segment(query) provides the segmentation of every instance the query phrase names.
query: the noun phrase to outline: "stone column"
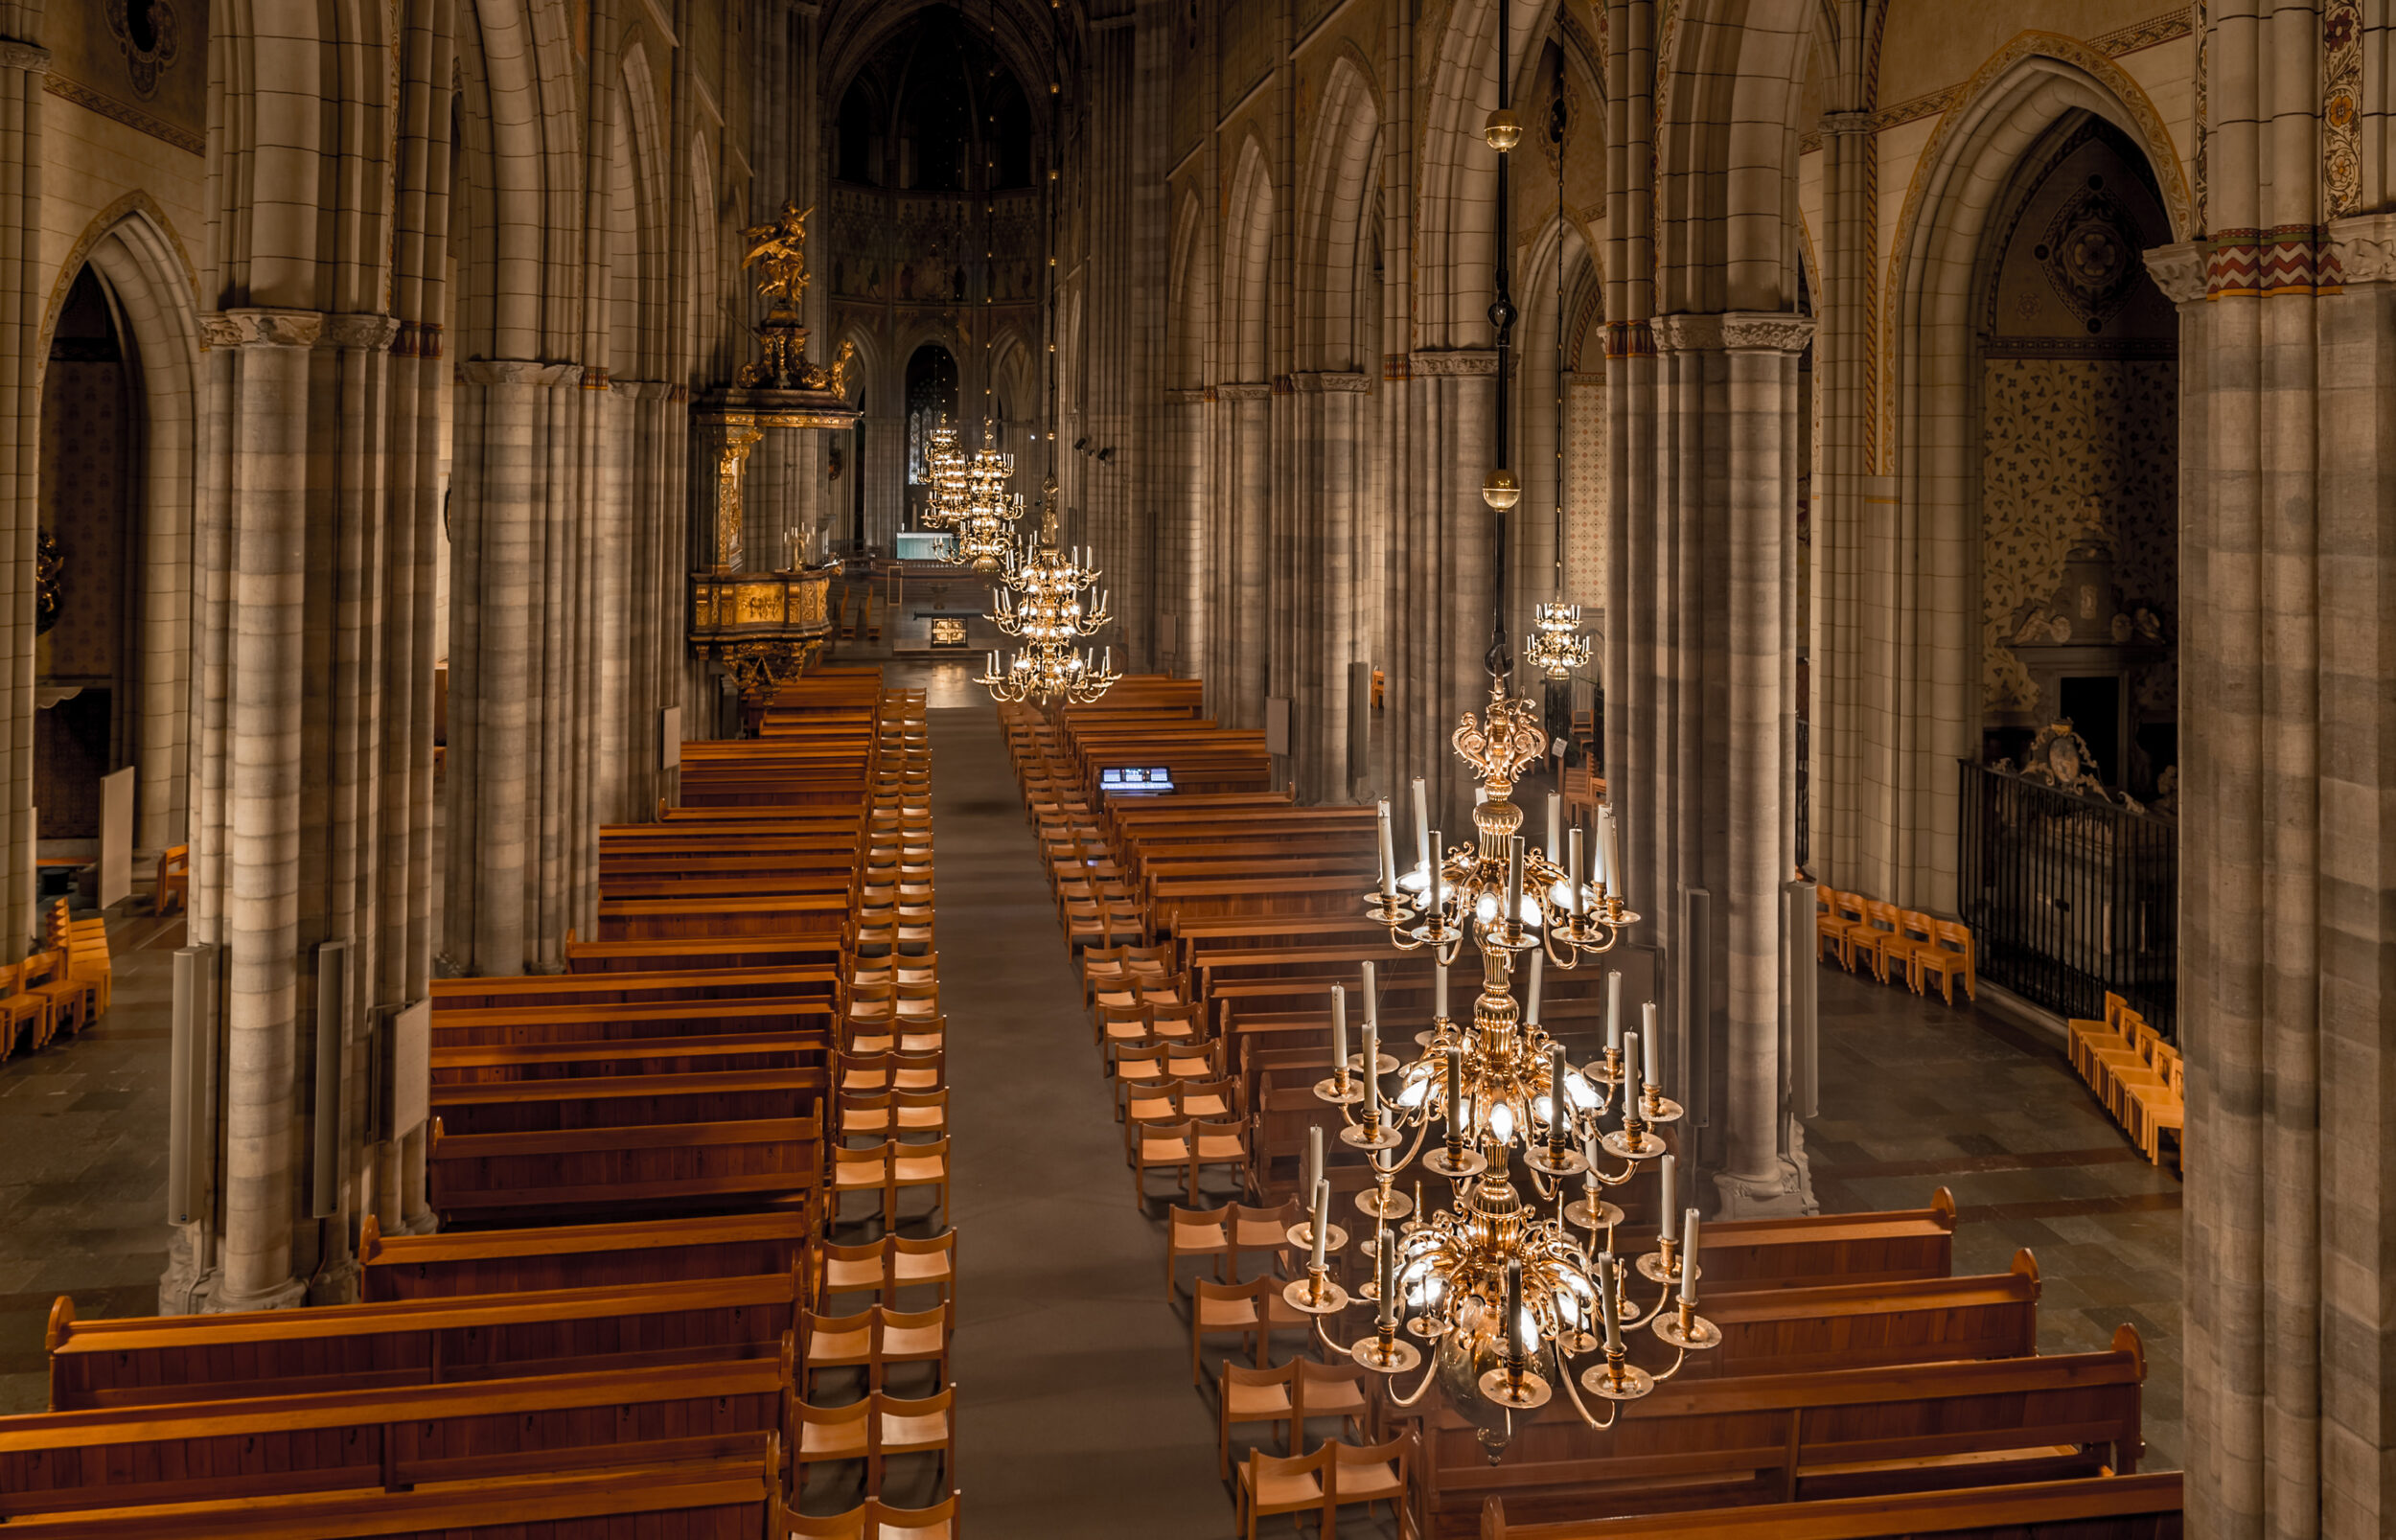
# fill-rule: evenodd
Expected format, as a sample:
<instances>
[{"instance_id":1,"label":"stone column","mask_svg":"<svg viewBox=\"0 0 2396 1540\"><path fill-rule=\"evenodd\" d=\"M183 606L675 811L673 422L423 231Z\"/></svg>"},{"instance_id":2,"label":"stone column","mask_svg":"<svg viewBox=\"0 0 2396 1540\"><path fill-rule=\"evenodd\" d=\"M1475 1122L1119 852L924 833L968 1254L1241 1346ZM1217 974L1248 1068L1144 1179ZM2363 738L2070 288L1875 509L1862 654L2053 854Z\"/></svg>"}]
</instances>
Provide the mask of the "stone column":
<instances>
[{"instance_id":1,"label":"stone column","mask_svg":"<svg viewBox=\"0 0 2396 1540\"><path fill-rule=\"evenodd\" d=\"M1218 394L1228 404L1222 415L1229 486L1222 514L1229 520L1229 539L1217 572L1226 600L1220 650L1224 659L1215 713L1224 725L1254 728L1263 724L1268 681L1270 594L1268 571L1272 480L1271 385L1263 381L1220 384Z\"/></svg>"},{"instance_id":2,"label":"stone column","mask_svg":"<svg viewBox=\"0 0 2396 1540\"><path fill-rule=\"evenodd\" d=\"M224 414L226 466L233 516L230 601L236 627L230 651L229 855L225 917L226 978L224 1230L220 1276L207 1308L223 1311L273 1308L300 1303L306 1288L293 1272L295 1043L298 976L301 741L305 685L301 644L308 540L310 355L324 324L312 311L242 310L207 318L209 346L236 351Z\"/></svg>"},{"instance_id":3,"label":"stone column","mask_svg":"<svg viewBox=\"0 0 2396 1540\"><path fill-rule=\"evenodd\" d=\"M1856 820L1861 799L1863 679L1858 650L1860 625L1855 608L1866 602L1862 550L1864 484L1870 469L1864 459L1864 366L1871 343L1865 326L1871 262L1866 183L1874 144L1866 112L1831 112L1821 119L1824 152L1823 290L1815 371L1823 457L1817 475L1811 528L1812 614L1806 620L1809 630L1809 855L1814 871L1838 882L1851 882L1858 860Z\"/></svg>"},{"instance_id":4,"label":"stone column","mask_svg":"<svg viewBox=\"0 0 2396 1540\"><path fill-rule=\"evenodd\" d=\"M1657 828L1663 882L1633 899L1650 916L1670 956L1705 970L1709 1013L1690 1023L1694 1066L1675 1066L1683 1079L1703 1067L1706 1084L1693 1087L1696 1161L1713 1174L1726 1217L1792 1212L1810 1207L1797 1128L1788 1116L1783 1040L1783 884L1789 875L1792 706L1785 662L1791 636L1797 434L1796 360L1811 333L1810 319L1778 311L1658 316L1651 324L1658 356L1659 521L1653 531L1656 566L1631 576L1664 595L1649 643L1661 663L1652 717L1625 723L1626 731L1662 747L1653 776L1617 782L1626 816ZM1685 923L1685 894L1700 887L1711 896L1702 957Z\"/></svg>"},{"instance_id":5,"label":"stone column","mask_svg":"<svg viewBox=\"0 0 2396 1540\"><path fill-rule=\"evenodd\" d=\"M35 555L38 527L37 492L42 356L38 337L49 296L49 274L42 258L42 102L50 54L28 42L0 38L0 357L8 360L0 372L0 590L7 595L0 634L0 701L7 713L0 734L0 956L21 956L38 923L30 902L35 845L33 778Z\"/></svg>"},{"instance_id":6,"label":"stone column","mask_svg":"<svg viewBox=\"0 0 2396 1540\"><path fill-rule=\"evenodd\" d=\"M543 586L554 576L543 556L549 543L553 494L552 398L558 385L578 382L579 368L526 360L472 360L461 366L454 488L448 908L445 915L449 960L463 973L520 974L538 946L555 947L563 936L544 938L537 928L558 848L543 849L535 792L553 736L532 730L543 708L565 706L546 694L552 682L537 664L551 642Z\"/></svg>"}]
</instances>

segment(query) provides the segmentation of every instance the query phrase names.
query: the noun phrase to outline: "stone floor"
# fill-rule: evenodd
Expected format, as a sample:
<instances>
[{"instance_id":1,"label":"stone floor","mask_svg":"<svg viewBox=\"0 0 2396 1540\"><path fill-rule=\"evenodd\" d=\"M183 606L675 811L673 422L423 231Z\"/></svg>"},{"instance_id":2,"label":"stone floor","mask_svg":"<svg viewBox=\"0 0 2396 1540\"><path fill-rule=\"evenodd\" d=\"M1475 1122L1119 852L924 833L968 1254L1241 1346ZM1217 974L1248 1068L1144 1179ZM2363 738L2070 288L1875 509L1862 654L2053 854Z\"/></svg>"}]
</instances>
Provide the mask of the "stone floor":
<instances>
[{"instance_id":1,"label":"stone floor","mask_svg":"<svg viewBox=\"0 0 2396 1540\"><path fill-rule=\"evenodd\" d=\"M1960 1210L1954 1266L1958 1274L2004 1272L2018 1248L2030 1249L2041 1275L2039 1351L2064 1353L2104 1348L2123 1322L2139 1332L2150 1368L2144 1406L2148 1469L2177 1468L2183 1445L2181 1184L2172 1166L2151 1167L2070 1068L2059 1039L2016 1026L1961 1000L1952 1006L1825 965L1819 979L1821 1115L1805 1123L1815 1197L1825 1212L1922 1207L1941 1184L1951 1190Z\"/></svg>"},{"instance_id":2,"label":"stone floor","mask_svg":"<svg viewBox=\"0 0 2396 1540\"><path fill-rule=\"evenodd\" d=\"M111 1009L79 1036L0 1064L0 1414L43 1410L48 1404L43 1328L57 1296L71 1294L81 1319L153 1314L171 1232L165 1216L168 1028L173 950L184 942L181 917L163 922L146 915L112 921L109 930L114 974ZM120 908L148 908L138 898Z\"/></svg>"},{"instance_id":3,"label":"stone floor","mask_svg":"<svg viewBox=\"0 0 2396 1540\"><path fill-rule=\"evenodd\" d=\"M958 1315L951 1373L959 1391L959 1481L980 1535L1201 1537L1224 1533L1229 1506L1214 1466L1214 1411L1189 1384L1186 1319L1163 1298L1162 1223L1133 1208L1116 1125L1035 849L990 711L964 661L889 664L889 682L930 691L943 1002L950 1017L956 1223L960 1232ZM2179 1180L2146 1164L2069 1070L2058 1044L1964 1002L1950 1007L1826 968L1821 975L1822 1115L1806 1124L1814 1189L1825 1211L1917 1207L1946 1184L1961 1206L1957 1271L2003 1271L2017 1247L2032 1249L2042 1276L2041 1351L2101 1347L2122 1322L2137 1326L2149 1353L2148 1466L2177 1465L2181 1436ZM171 957L183 927L140 917L111 926L118 971L113 1011L81 1039L0 1065L0 1412L37 1410L45 1401L41 1329L56 1295L72 1292L82 1317L150 1312L167 1239L163 1209L167 1016Z\"/></svg>"}]
</instances>

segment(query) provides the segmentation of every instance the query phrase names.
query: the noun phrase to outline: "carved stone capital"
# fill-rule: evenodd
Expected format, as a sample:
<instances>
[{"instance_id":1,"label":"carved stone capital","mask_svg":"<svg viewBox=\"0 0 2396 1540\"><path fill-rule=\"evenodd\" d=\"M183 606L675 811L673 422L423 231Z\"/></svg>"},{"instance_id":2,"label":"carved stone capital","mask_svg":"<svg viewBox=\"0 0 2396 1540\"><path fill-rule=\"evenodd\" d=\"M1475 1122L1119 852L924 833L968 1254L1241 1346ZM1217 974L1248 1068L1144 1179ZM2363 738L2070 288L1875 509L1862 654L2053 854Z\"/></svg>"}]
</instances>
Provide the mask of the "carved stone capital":
<instances>
[{"instance_id":1,"label":"carved stone capital","mask_svg":"<svg viewBox=\"0 0 2396 1540\"><path fill-rule=\"evenodd\" d=\"M1417 351L1411 356L1411 372L1415 378L1495 376L1497 370L1497 353L1489 349L1460 349L1456 350Z\"/></svg>"},{"instance_id":2,"label":"carved stone capital","mask_svg":"<svg viewBox=\"0 0 2396 1540\"><path fill-rule=\"evenodd\" d=\"M579 385L584 366L516 359L472 359L461 361L457 367L458 379L464 383L489 385L495 384Z\"/></svg>"},{"instance_id":3,"label":"carved stone capital","mask_svg":"<svg viewBox=\"0 0 2396 1540\"><path fill-rule=\"evenodd\" d=\"M1819 121L1820 131L1824 136L1857 135L1868 133L1871 129L1872 114L1864 111L1846 111L1836 112L1825 111Z\"/></svg>"},{"instance_id":4,"label":"carved stone capital","mask_svg":"<svg viewBox=\"0 0 2396 1540\"><path fill-rule=\"evenodd\" d=\"M320 312L246 308L205 314L201 318L203 343L209 348L260 347L313 348L322 333L326 317Z\"/></svg>"},{"instance_id":5,"label":"carved stone capital","mask_svg":"<svg viewBox=\"0 0 2396 1540\"><path fill-rule=\"evenodd\" d=\"M1684 313L1653 317L1650 324L1658 354L1710 351L1796 354L1810 342L1816 325L1813 318L1791 311L1754 312L1737 311L1713 313Z\"/></svg>"},{"instance_id":6,"label":"carved stone capital","mask_svg":"<svg viewBox=\"0 0 2396 1540\"><path fill-rule=\"evenodd\" d=\"M1218 383L1214 388L1219 399L1229 401L1268 400L1274 392L1270 381L1233 381Z\"/></svg>"},{"instance_id":7,"label":"carved stone capital","mask_svg":"<svg viewBox=\"0 0 2396 1540\"><path fill-rule=\"evenodd\" d=\"M2330 221L2328 241L2343 285L2350 287L2368 284L2396 283L2396 215L2383 213L2349 217Z\"/></svg>"},{"instance_id":8,"label":"carved stone capital","mask_svg":"<svg viewBox=\"0 0 2396 1540\"><path fill-rule=\"evenodd\" d=\"M1309 371L1296 373L1289 377L1294 392L1301 394L1348 393L1368 393L1371 387L1371 377L1360 372Z\"/></svg>"},{"instance_id":9,"label":"carved stone capital","mask_svg":"<svg viewBox=\"0 0 2396 1540\"><path fill-rule=\"evenodd\" d=\"M2148 249L2142 254L2148 273L2166 297L2177 306L2203 300L2207 291L2207 261L2204 249L2197 242L2178 242Z\"/></svg>"},{"instance_id":10,"label":"carved stone capital","mask_svg":"<svg viewBox=\"0 0 2396 1540\"><path fill-rule=\"evenodd\" d=\"M48 50L36 45L13 39L0 39L0 67L12 68L35 74L47 74L50 68L52 57Z\"/></svg>"},{"instance_id":11,"label":"carved stone capital","mask_svg":"<svg viewBox=\"0 0 2396 1540\"><path fill-rule=\"evenodd\" d=\"M375 312L337 312L324 315L317 345L338 348L381 350L389 347L401 327L396 317Z\"/></svg>"},{"instance_id":12,"label":"carved stone capital","mask_svg":"<svg viewBox=\"0 0 2396 1540\"><path fill-rule=\"evenodd\" d=\"M1169 404L1181 405L1201 404L1209 398L1205 387L1174 387L1164 390L1164 400Z\"/></svg>"}]
</instances>

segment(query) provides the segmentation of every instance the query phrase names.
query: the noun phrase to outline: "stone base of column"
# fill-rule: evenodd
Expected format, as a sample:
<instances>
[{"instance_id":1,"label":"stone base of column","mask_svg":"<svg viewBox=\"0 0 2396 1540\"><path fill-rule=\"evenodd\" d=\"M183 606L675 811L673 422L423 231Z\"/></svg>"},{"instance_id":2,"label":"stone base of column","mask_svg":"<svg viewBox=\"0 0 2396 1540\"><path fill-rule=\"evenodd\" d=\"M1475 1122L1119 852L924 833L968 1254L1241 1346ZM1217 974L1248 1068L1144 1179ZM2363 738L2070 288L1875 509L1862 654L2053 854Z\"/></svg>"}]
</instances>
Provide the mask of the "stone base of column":
<instances>
[{"instance_id":1,"label":"stone base of column","mask_svg":"<svg viewBox=\"0 0 2396 1540\"><path fill-rule=\"evenodd\" d=\"M1811 1187L1809 1164L1804 1152L1802 1126L1791 1129L1791 1156L1778 1158L1775 1170L1754 1175L1727 1172L1713 1173L1719 1207L1716 1218L1729 1220L1798 1217L1818 1212L1818 1204Z\"/></svg>"},{"instance_id":2,"label":"stone base of column","mask_svg":"<svg viewBox=\"0 0 2396 1540\"><path fill-rule=\"evenodd\" d=\"M160 1316L178 1316L201 1313L217 1277L215 1269L198 1267L196 1257L195 1225L179 1225L171 1245L168 1265L160 1278L157 1309Z\"/></svg>"},{"instance_id":3,"label":"stone base of column","mask_svg":"<svg viewBox=\"0 0 2396 1540\"><path fill-rule=\"evenodd\" d=\"M323 1269L304 1285L305 1302L310 1305L328 1305L357 1303L362 1300L363 1266L355 1255L345 1255Z\"/></svg>"},{"instance_id":4,"label":"stone base of column","mask_svg":"<svg viewBox=\"0 0 2396 1540\"><path fill-rule=\"evenodd\" d=\"M306 1280L295 1276L285 1279L268 1290L254 1296L233 1297L212 1292L199 1303L199 1313L240 1313L296 1308L308 1303L309 1288Z\"/></svg>"}]
</instances>

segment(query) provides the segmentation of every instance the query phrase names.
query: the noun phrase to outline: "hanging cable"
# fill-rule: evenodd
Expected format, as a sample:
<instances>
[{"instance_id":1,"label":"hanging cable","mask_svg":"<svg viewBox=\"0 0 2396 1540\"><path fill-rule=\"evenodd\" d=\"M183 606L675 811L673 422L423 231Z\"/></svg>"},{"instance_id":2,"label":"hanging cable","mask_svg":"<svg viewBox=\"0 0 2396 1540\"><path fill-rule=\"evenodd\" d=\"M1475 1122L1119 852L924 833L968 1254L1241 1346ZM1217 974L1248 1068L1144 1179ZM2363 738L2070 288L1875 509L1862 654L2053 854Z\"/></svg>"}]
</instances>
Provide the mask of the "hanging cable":
<instances>
[{"instance_id":1,"label":"hanging cable","mask_svg":"<svg viewBox=\"0 0 2396 1540\"><path fill-rule=\"evenodd\" d=\"M1521 124L1511 108L1509 85L1510 2L1499 0L1497 22L1497 106L1485 123L1484 139L1500 156L1495 201L1494 296L1487 312L1496 333L1495 439L1499 463L1483 487L1484 500L1493 513L1492 636L1485 661L1492 679L1502 684L1511 674L1511 657L1505 615L1507 586L1507 513L1520 501L1520 483L1510 468L1509 396L1511 356L1511 330L1517 314L1509 289L1509 260L1512 238L1509 198L1510 162L1506 158L1520 141Z\"/></svg>"}]
</instances>

